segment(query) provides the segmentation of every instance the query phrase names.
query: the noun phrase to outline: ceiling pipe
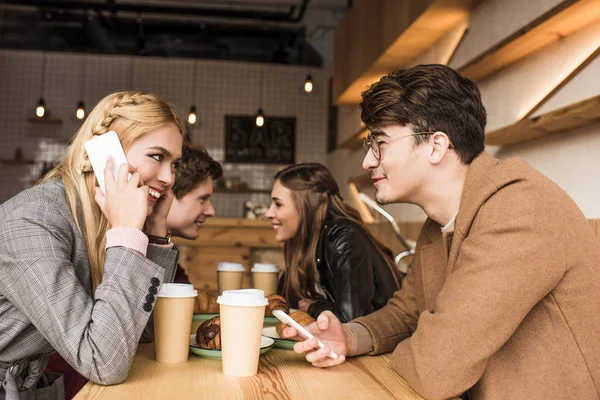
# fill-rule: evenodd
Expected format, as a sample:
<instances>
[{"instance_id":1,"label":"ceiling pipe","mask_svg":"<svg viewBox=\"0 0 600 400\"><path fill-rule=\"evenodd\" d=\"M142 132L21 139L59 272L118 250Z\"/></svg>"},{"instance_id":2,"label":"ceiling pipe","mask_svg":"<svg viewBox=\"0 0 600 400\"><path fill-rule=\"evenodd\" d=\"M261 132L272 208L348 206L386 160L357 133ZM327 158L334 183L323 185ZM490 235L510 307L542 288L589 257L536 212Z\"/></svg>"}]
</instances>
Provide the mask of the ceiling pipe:
<instances>
[{"instance_id":1,"label":"ceiling pipe","mask_svg":"<svg viewBox=\"0 0 600 400\"><path fill-rule=\"evenodd\" d=\"M306 9L310 0L303 0L299 8L299 11L296 16L292 17L291 16L294 12L296 7L294 5L292 8L290 12L290 17L289 22L298 22L302 21L303 18L306 11Z\"/></svg>"},{"instance_id":2,"label":"ceiling pipe","mask_svg":"<svg viewBox=\"0 0 600 400\"><path fill-rule=\"evenodd\" d=\"M103 52L112 54L116 53L116 49L114 44L111 40L108 33L104 27L98 20L94 15L88 15L84 24L84 29L86 36L90 38L93 43Z\"/></svg>"},{"instance_id":3,"label":"ceiling pipe","mask_svg":"<svg viewBox=\"0 0 600 400\"><path fill-rule=\"evenodd\" d=\"M287 13L269 11L213 8L201 7L192 7L126 3L106 2L94 2L63 0L47 1L49 0L4 0L6 4L13 4L23 6L31 6L49 8L88 10L115 12L131 12L147 14L159 14L182 15L202 17L216 17L238 19L247 19L266 20L278 22L298 22L302 20L308 4L310 0L302 0L300 7L292 6Z\"/></svg>"}]
</instances>

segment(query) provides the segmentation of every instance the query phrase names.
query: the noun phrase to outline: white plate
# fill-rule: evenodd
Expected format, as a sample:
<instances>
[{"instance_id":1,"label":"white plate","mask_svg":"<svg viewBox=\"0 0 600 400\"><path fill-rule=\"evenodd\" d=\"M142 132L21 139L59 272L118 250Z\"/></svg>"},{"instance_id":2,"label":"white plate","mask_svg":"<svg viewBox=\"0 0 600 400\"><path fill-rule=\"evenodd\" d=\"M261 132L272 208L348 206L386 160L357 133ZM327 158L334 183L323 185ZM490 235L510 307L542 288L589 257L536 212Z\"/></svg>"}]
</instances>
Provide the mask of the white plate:
<instances>
[{"instance_id":1,"label":"white plate","mask_svg":"<svg viewBox=\"0 0 600 400\"><path fill-rule=\"evenodd\" d=\"M262 332L263 336L273 339L275 343L275 347L289 350L293 350L293 345L298 342L291 340L282 338L278 335L274 326L270 326L272 327L267 327L263 328Z\"/></svg>"},{"instance_id":2,"label":"white plate","mask_svg":"<svg viewBox=\"0 0 600 400\"><path fill-rule=\"evenodd\" d=\"M190 351L195 354L201 356L208 358L217 359L222 359L222 354L221 350L207 349L200 347L196 342L196 334L192 334L190 337ZM269 350L274 346L274 339L262 335L261 340L261 345L260 354L263 354Z\"/></svg>"}]
</instances>

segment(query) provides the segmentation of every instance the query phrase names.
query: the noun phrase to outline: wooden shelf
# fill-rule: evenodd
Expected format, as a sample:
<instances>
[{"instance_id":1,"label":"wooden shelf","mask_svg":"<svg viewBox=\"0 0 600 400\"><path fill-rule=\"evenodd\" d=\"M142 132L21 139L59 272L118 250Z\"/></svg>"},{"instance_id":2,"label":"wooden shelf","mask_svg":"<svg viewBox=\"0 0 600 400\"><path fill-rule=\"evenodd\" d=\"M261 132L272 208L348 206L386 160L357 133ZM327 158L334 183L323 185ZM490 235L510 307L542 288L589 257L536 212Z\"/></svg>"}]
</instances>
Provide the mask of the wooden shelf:
<instances>
[{"instance_id":1,"label":"wooden shelf","mask_svg":"<svg viewBox=\"0 0 600 400\"><path fill-rule=\"evenodd\" d=\"M596 0L580 0L565 8L551 11L554 14L547 14L543 15L469 63L458 68L459 72L464 76L475 81L479 81L516 62L527 57L536 51L560 40L566 36L584 28L595 22L600 20L600 2Z\"/></svg>"},{"instance_id":2,"label":"wooden shelf","mask_svg":"<svg viewBox=\"0 0 600 400\"><path fill-rule=\"evenodd\" d=\"M561 131L571 129L588 124L592 122L600 120L600 96L596 96L585 100L533 118L527 118L507 127L486 134L485 140L487 145L509 145L526 141L551 134Z\"/></svg>"},{"instance_id":3,"label":"wooden shelf","mask_svg":"<svg viewBox=\"0 0 600 400\"><path fill-rule=\"evenodd\" d=\"M271 189L254 189L250 188L246 189L236 189L230 188L232 189L222 188L215 188L214 191L216 193L227 193L234 194L247 193L252 194L250 193L267 194L271 194Z\"/></svg>"},{"instance_id":4,"label":"wooden shelf","mask_svg":"<svg viewBox=\"0 0 600 400\"><path fill-rule=\"evenodd\" d=\"M235 248L243 247L258 248L279 248L283 247L283 243L276 240L273 233L272 223L268 220L254 220L239 218L208 218L199 232L199 237L194 240L189 240L181 238L174 238L175 243L192 247L205 246L210 246L211 248L224 246Z\"/></svg>"},{"instance_id":5,"label":"wooden shelf","mask_svg":"<svg viewBox=\"0 0 600 400\"><path fill-rule=\"evenodd\" d=\"M479 2L475 0L434 0L430 1L414 0L394 1L384 0L356 1L338 25L335 32L332 98L336 104L356 105L360 102L362 93L366 87L388 73L407 64L424 52L459 24L467 20L471 9Z\"/></svg>"},{"instance_id":6,"label":"wooden shelf","mask_svg":"<svg viewBox=\"0 0 600 400\"><path fill-rule=\"evenodd\" d=\"M37 124L43 124L58 125L63 123L62 119L52 116L49 116L40 118L36 117L31 117L26 120L30 123Z\"/></svg>"},{"instance_id":7,"label":"wooden shelf","mask_svg":"<svg viewBox=\"0 0 600 400\"><path fill-rule=\"evenodd\" d=\"M1 164L12 165L31 165L35 164L35 160L25 159L5 159L1 158L0 161Z\"/></svg>"},{"instance_id":8,"label":"wooden shelf","mask_svg":"<svg viewBox=\"0 0 600 400\"><path fill-rule=\"evenodd\" d=\"M366 127L361 127L359 131L355 133L349 138L345 140L345 141L338 145L338 148L352 150L352 151L360 149L362 146L363 139L366 138L369 132Z\"/></svg>"}]
</instances>

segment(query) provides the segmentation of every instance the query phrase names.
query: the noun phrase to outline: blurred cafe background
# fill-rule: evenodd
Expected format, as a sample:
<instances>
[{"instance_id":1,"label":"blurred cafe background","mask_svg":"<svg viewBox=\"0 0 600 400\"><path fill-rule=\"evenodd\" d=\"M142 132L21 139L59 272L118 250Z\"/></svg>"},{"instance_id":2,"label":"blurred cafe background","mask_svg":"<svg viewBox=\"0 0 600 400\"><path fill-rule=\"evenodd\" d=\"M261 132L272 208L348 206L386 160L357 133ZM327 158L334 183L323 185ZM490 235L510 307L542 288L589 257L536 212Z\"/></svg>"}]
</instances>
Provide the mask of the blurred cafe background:
<instances>
[{"instance_id":1,"label":"blurred cafe background","mask_svg":"<svg viewBox=\"0 0 600 400\"><path fill-rule=\"evenodd\" d=\"M195 286L216 291L215 265L220 261L242 262L248 268L254 262L274 262L283 268L282 245L274 240L270 223L261 218L269 205L273 175L283 166L296 162L320 162L330 167L347 201L356 207L378 237L398 254L405 249L388 220L361 201L358 193L374 196L369 174L362 169L362 138L366 136L357 108L362 90L388 72L424 63L443 63L478 83L488 113L487 150L499 158L520 156L552 179L573 197L600 237L600 5L600 0L79 0L0 0L0 204L34 183L60 160L68 141L95 103L110 92L133 89L155 92L177 107L184 118L193 143L205 147L224 167L224 178L215 183L214 203L217 216L205 224L197 241L180 240L182 262ZM409 205L385 206L406 241L415 240L426 215L419 209Z\"/></svg>"}]
</instances>

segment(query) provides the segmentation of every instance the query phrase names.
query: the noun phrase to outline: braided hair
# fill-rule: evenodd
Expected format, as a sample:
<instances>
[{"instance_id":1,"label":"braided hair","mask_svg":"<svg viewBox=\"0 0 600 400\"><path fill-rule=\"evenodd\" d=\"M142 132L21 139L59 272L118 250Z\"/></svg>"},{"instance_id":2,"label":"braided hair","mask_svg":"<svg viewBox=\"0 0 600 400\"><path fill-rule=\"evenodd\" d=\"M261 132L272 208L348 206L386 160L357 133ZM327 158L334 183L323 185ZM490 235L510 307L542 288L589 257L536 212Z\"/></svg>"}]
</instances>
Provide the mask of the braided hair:
<instances>
[{"instance_id":1,"label":"braided hair","mask_svg":"<svg viewBox=\"0 0 600 400\"><path fill-rule=\"evenodd\" d=\"M110 131L116 131L126 153L133 141L146 133L169 123L175 123L183 137L185 130L184 125L173 107L155 95L133 91L125 91L111 94L99 101L80 128L72 138L64 158L55 168L46 174L40 183L52 180L61 180L64 185L68 201L76 224L85 241L91 269L92 296L102 280L105 253L106 233L110 224L94 200L96 181L89 158L84 148L85 142L95 136L102 135Z\"/></svg>"}]
</instances>

